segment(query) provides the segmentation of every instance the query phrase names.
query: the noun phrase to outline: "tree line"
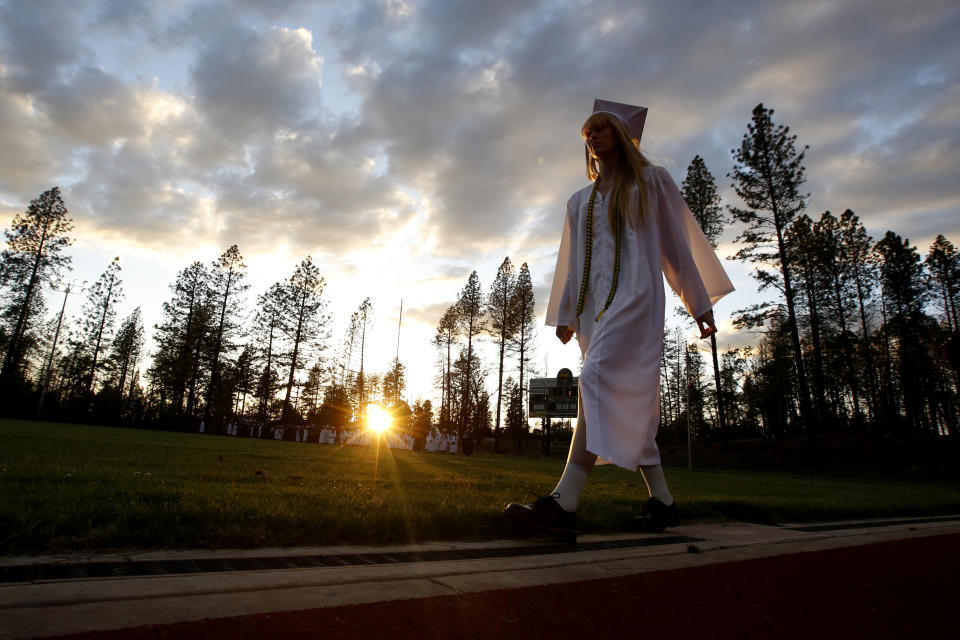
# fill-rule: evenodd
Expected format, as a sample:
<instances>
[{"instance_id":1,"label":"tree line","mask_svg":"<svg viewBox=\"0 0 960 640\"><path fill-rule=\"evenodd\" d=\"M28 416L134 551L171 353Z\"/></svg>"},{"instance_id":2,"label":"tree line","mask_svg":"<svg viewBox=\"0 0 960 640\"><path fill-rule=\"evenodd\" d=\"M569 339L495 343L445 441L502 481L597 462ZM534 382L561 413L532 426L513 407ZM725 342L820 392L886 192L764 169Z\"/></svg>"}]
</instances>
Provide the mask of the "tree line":
<instances>
[{"instance_id":1,"label":"tree line","mask_svg":"<svg viewBox=\"0 0 960 640\"><path fill-rule=\"evenodd\" d=\"M743 205L721 206L714 178L698 155L688 168L681 192L709 238L715 243L722 229L733 221L741 224L733 258L755 265L752 275L771 298L734 312L734 326L757 334L757 344L717 354L715 341L711 344L712 368L697 345L687 343L681 332L667 333L660 376L664 426L677 441L690 422L701 439L714 439L725 445L729 438L774 438L804 436L811 460L817 461L817 433L917 434L943 436L957 434L960 371L960 252L943 234L938 235L925 254L892 230L874 241L852 209L835 215L829 210L811 218L806 212L804 155L788 127L773 123L773 110L758 104L739 148L733 149L732 186Z\"/></svg>"},{"instance_id":2,"label":"tree line","mask_svg":"<svg viewBox=\"0 0 960 640\"><path fill-rule=\"evenodd\" d=\"M441 400L437 423L441 431L456 434L464 452L468 453L476 446L478 438L492 434L494 451L506 451L502 438L509 438L519 453L529 434L525 403L525 380L531 372L535 337L535 300L531 275L526 262L517 271L508 256L499 267L488 293L484 295L476 270L470 274L456 301L445 310L438 323L433 343L437 351L437 374L435 378ZM484 387L488 372L478 354L475 341L484 335L497 349L495 397ZM518 378L503 378L513 370Z\"/></svg>"},{"instance_id":3,"label":"tree line","mask_svg":"<svg viewBox=\"0 0 960 640\"><path fill-rule=\"evenodd\" d=\"M0 385L6 415L192 429L203 422L208 432L224 433L232 424L282 426L313 424L348 429L362 421L366 405L373 400L392 408L399 423L421 434L432 428L457 436L468 453L481 437L492 436L495 450L521 450L530 435L524 402L535 342L534 293L529 269L505 258L486 293L475 270L438 321L435 334L437 411L429 399L406 400L405 366L396 358L382 374L366 368L366 340L374 309L369 297L352 312L345 334L335 343L320 268L307 255L287 278L272 285L247 304L246 266L236 244L210 264L195 262L179 272L162 307L162 320L151 330L155 348L148 362L140 308L118 322L115 311L124 297L119 257L89 287L68 281L73 226L58 188L51 188L30 203L5 232L6 247L0 256L0 351L3 355ZM727 176L740 202L722 204L713 175L698 154L688 166L681 193L710 241L716 243L724 229L737 225L734 259L753 265L752 275L769 298L733 313L734 325L756 335L754 344L720 353L713 337L707 347L688 343L681 330L665 332L661 375L662 439L680 439L689 424L698 439L726 443L732 439L804 437L815 460L818 433L909 433L945 436L957 433L960 376L960 252L941 234L922 257L919 249L893 231L874 241L853 211L807 215L805 147L761 104L755 108L739 147L731 150L733 168ZM81 316L62 322L67 295L85 295ZM495 361L483 363L477 346L480 339L495 346ZM60 313L48 307L64 295ZM487 377L496 377L496 390L486 388Z\"/></svg>"}]
</instances>

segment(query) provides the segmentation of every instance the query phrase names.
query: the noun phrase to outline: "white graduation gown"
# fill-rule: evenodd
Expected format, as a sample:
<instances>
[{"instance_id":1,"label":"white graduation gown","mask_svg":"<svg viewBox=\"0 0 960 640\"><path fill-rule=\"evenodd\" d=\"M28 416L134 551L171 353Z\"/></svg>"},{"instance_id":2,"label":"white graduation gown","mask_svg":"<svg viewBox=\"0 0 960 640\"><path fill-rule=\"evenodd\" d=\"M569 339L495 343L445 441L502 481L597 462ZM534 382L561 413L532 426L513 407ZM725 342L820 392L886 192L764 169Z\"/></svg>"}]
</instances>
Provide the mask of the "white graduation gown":
<instances>
[{"instance_id":1,"label":"white graduation gown","mask_svg":"<svg viewBox=\"0 0 960 640\"><path fill-rule=\"evenodd\" d=\"M628 469L661 463L655 439L659 421L659 370L661 358L665 303L663 275L693 318L709 311L717 300L734 290L714 251L687 206L669 173L661 167L646 167L642 175L649 185L650 211L645 222L623 225L619 281L613 302L601 318L596 320L610 292L614 269L615 239L609 228L608 204L599 193L595 196L592 266L583 310L577 328L576 311L584 266L587 210L592 184L578 191L569 200L546 318L547 326L574 326L584 360L579 380L580 404L587 430L587 450L616 465ZM634 186L630 216L636 221L639 188Z\"/></svg>"}]
</instances>

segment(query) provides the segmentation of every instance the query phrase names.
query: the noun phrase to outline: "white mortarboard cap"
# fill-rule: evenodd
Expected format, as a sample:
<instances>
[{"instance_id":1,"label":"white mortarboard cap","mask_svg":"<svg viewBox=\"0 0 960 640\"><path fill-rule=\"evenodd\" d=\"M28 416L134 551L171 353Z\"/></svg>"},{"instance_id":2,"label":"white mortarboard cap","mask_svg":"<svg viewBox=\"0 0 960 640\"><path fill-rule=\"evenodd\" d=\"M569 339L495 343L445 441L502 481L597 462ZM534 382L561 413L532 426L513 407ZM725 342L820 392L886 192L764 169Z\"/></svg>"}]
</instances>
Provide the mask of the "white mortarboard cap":
<instances>
[{"instance_id":1,"label":"white mortarboard cap","mask_svg":"<svg viewBox=\"0 0 960 640\"><path fill-rule=\"evenodd\" d=\"M641 137L648 108L644 107L615 102L606 100L595 99L593 109L593 113L602 112L611 114L615 116L623 122L631 136L639 142Z\"/></svg>"}]
</instances>

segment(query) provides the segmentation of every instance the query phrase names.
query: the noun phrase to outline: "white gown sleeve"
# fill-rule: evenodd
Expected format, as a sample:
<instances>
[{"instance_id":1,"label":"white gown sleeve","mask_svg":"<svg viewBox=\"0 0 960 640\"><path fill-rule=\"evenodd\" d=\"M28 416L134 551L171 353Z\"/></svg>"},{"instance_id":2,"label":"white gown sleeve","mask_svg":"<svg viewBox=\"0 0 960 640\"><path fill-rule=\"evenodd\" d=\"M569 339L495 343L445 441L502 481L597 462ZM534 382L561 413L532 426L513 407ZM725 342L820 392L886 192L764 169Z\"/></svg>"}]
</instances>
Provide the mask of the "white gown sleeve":
<instances>
[{"instance_id":1,"label":"white gown sleeve","mask_svg":"<svg viewBox=\"0 0 960 640\"><path fill-rule=\"evenodd\" d=\"M575 326L576 314L571 295L570 280L572 276L571 265L575 264L574 255L576 244L572 217L570 213L570 203L568 202L552 287L547 309L545 324L549 326Z\"/></svg>"},{"instance_id":2,"label":"white gown sleeve","mask_svg":"<svg viewBox=\"0 0 960 640\"><path fill-rule=\"evenodd\" d=\"M655 193L651 193L651 199L655 199L660 239L662 269L667 281L680 298L690 315L695 318L710 310L715 303L734 289L713 248L689 210L679 190L667 171L661 167L656 167L653 183Z\"/></svg>"}]
</instances>

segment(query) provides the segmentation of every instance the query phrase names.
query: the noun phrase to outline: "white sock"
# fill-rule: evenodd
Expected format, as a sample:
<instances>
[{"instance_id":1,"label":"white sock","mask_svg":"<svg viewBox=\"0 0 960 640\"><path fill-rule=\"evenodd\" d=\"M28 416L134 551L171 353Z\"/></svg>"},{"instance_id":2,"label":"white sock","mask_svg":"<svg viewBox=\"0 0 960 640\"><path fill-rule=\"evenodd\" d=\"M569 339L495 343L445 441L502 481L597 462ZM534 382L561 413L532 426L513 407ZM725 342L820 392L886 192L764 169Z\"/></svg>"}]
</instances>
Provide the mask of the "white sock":
<instances>
[{"instance_id":1,"label":"white sock","mask_svg":"<svg viewBox=\"0 0 960 640\"><path fill-rule=\"evenodd\" d=\"M569 512L575 512L577 507L578 499L588 480L590 472L580 465L573 463L567 463L560 480L557 486L552 493L560 506L565 510Z\"/></svg>"},{"instance_id":2,"label":"white sock","mask_svg":"<svg viewBox=\"0 0 960 640\"><path fill-rule=\"evenodd\" d=\"M661 464L651 466L641 466L641 472L648 489L650 497L656 498L661 501L664 505L668 506L673 503L673 499L669 491Z\"/></svg>"}]
</instances>

